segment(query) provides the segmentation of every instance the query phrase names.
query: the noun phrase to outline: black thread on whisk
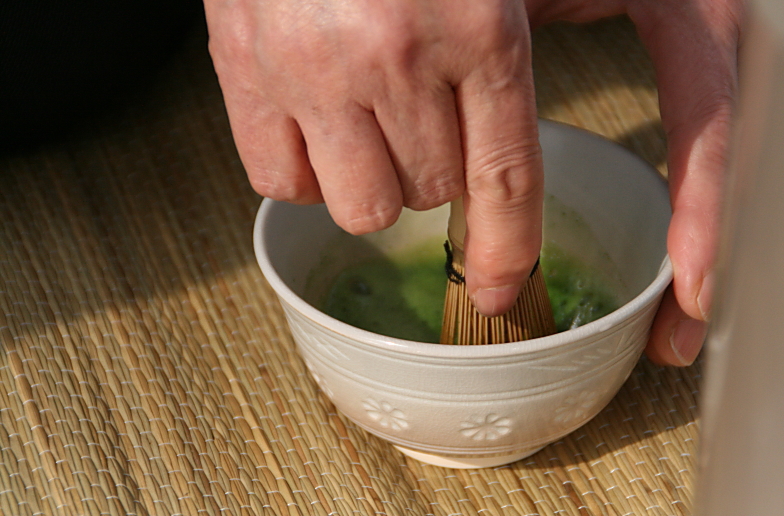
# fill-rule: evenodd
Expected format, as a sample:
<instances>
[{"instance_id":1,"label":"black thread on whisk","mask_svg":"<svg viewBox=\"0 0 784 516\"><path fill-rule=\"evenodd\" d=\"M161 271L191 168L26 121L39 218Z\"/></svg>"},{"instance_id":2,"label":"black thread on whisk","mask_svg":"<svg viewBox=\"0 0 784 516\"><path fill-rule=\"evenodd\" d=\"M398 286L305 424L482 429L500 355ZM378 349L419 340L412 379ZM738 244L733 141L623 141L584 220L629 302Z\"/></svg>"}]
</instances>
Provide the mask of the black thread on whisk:
<instances>
[{"instance_id":1,"label":"black thread on whisk","mask_svg":"<svg viewBox=\"0 0 784 516\"><path fill-rule=\"evenodd\" d=\"M537 260L529 275L529 279L533 276L539 267L540 265L540 258L537 258Z\"/></svg>"},{"instance_id":2,"label":"black thread on whisk","mask_svg":"<svg viewBox=\"0 0 784 516\"><path fill-rule=\"evenodd\" d=\"M465 277L461 274L454 268L453 261L453 253L450 245L448 240L444 242L444 246L446 253L446 258L445 269L447 276L448 280L456 284L461 284L465 283Z\"/></svg>"}]
</instances>

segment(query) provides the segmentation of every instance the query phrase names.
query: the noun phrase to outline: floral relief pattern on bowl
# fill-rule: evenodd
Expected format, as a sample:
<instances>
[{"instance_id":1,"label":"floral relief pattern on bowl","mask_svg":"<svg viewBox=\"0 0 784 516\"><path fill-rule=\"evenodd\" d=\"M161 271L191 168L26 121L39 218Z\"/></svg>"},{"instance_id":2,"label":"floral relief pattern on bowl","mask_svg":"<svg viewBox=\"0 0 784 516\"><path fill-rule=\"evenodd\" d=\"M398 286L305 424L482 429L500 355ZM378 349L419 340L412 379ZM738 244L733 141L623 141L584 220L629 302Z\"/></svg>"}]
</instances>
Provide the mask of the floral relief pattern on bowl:
<instances>
[{"instance_id":1,"label":"floral relief pattern on bowl","mask_svg":"<svg viewBox=\"0 0 784 516\"><path fill-rule=\"evenodd\" d=\"M409 424L403 411L393 406L388 402L384 400L378 401L370 397L363 400L362 405L366 411L370 420L376 423L385 429L389 429L393 431L400 431L408 428Z\"/></svg>"},{"instance_id":2,"label":"floral relief pattern on bowl","mask_svg":"<svg viewBox=\"0 0 784 516\"><path fill-rule=\"evenodd\" d=\"M493 441L505 435L509 434L512 430L512 419L493 413L483 416L475 415L471 415L468 420L460 423L459 430L460 434L475 441Z\"/></svg>"}]
</instances>

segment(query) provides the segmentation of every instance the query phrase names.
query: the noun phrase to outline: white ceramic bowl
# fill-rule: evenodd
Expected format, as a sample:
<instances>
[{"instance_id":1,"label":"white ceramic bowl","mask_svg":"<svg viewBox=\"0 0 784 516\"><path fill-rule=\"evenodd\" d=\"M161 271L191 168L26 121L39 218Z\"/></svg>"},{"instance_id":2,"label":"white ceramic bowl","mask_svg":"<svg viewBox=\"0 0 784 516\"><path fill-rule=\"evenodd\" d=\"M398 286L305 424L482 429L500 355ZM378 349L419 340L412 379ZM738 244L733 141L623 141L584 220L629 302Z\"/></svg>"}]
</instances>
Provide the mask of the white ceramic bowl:
<instances>
[{"instance_id":1,"label":"white ceramic bowl","mask_svg":"<svg viewBox=\"0 0 784 516\"><path fill-rule=\"evenodd\" d=\"M382 336L347 325L317 310L302 298L307 279L318 265L325 245L340 232L323 205L299 206L264 199L254 227L254 245L261 269L282 303L298 349L320 388L342 413L366 430L395 444L401 451L424 462L449 467L488 467L515 461L568 434L596 415L615 395L632 370L644 348L655 311L673 272L665 250L670 213L666 183L651 166L616 144L576 128L542 120L539 127L545 166L545 190L581 215L618 268L621 278L631 292L630 301L609 315L575 329L530 341L482 346L457 346L421 343ZM440 209L423 212L406 211L392 228L363 237L383 252L445 234L447 211Z\"/></svg>"}]
</instances>

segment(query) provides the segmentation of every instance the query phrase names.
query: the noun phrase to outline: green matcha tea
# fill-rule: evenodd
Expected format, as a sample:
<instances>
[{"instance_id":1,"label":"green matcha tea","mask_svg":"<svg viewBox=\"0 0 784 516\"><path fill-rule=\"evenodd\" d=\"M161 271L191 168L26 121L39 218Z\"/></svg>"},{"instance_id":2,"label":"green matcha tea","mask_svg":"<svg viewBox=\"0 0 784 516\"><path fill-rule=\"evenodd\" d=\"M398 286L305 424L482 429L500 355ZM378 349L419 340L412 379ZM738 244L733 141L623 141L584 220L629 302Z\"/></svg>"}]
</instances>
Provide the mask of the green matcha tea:
<instances>
[{"instance_id":1,"label":"green matcha tea","mask_svg":"<svg viewBox=\"0 0 784 516\"><path fill-rule=\"evenodd\" d=\"M556 324L556 328L559 332L575 328L609 314L621 305L619 295L608 288L598 272L589 268L576 257L567 253L553 243L543 245L540 259Z\"/></svg>"},{"instance_id":2,"label":"green matcha tea","mask_svg":"<svg viewBox=\"0 0 784 516\"><path fill-rule=\"evenodd\" d=\"M341 235L329 248L321 265L308 279L305 299L327 314L350 325L380 334L414 341L438 343L440 334L446 288L444 240L439 238L402 252L385 254L359 239ZM553 308L557 330L563 331L583 325L610 313L627 300L613 264L590 235L590 231L579 216L549 197L546 201L546 212L551 214L550 232L545 223L545 239L541 255L541 264ZM579 256L547 237L549 232L564 240L564 229L580 252ZM552 224L557 224L558 231L552 231Z\"/></svg>"},{"instance_id":3,"label":"green matcha tea","mask_svg":"<svg viewBox=\"0 0 784 516\"><path fill-rule=\"evenodd\" d=\"M428 255L418 252L398 260L375 258L349 267L338 275L319 309L337 319L357 327L384 335L423 342L438 343L442 319L446 279L444 267L445 257ZM541 262L551 301L558 331L564 331L590 322L610 313L619 306L618 295L605 289L595 274L577 259L551 244L543 247Z\"/></svg>"},{"instance_id":4,"label":"green matcha tea","mask_svg":"<svg viewBox=\"0 0 784 516\"><path fill-rule=\"evenodd\" d=\"M377 256L350 266L338 274L319 308L326 313L337 319L357 327L387 336L423 342L438 342L440 333L446 284L444 251L437 241L396 257Z\"/></svg>"}]
</instances>

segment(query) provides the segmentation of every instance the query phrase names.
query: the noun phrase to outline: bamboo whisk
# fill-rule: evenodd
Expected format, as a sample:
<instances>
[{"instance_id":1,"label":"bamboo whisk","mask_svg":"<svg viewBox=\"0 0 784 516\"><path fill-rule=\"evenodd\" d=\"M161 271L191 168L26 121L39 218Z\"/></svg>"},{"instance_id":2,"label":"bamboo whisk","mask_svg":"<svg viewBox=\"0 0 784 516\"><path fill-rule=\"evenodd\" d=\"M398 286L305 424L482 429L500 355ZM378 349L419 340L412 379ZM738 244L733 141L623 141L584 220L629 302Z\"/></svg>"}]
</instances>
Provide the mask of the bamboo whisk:
<instances>
[{"instance_id":1,"label":"bamboo whisk","mask_svg":"<svg viewBox=\"0 0 784 516\"><path fill-rule=\"evenodd\" d=\"M556 332L555 322L542 271L538 261L512 309L505 314L490 318L481 315L474 307L469 298L464 279L465 262L463 248L466 227L462 199L452 202L448 232L449 242L445 244L447 252L447 272L448 278L440 343L445 344L470 345L494 344L520 341L548 335Z\"/></svg>"}]
</instances>

